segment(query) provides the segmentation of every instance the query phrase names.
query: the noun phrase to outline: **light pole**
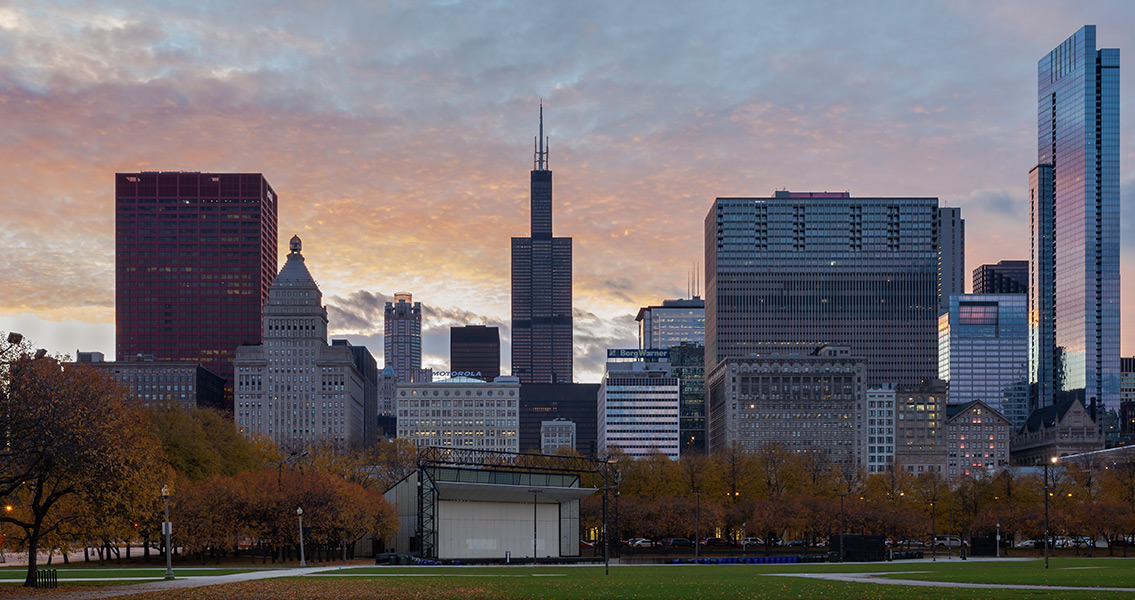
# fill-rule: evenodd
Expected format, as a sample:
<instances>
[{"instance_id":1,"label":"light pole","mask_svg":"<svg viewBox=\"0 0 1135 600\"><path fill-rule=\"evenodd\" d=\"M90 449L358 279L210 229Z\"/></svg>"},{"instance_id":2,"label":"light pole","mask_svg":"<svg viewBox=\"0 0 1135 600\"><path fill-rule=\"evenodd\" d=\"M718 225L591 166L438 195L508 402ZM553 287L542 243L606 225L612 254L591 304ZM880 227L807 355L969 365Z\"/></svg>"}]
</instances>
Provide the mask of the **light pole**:
<instances>
[{"instance_id":1,"label":"light pole","mask_svg":"<svg viewBox=\"0 0 1135 600\"><path fill-rule=\"evenodd\" d=\"M296 451L292 451L289 456L278 462L278 489L282 487L282 466L286 463L301 458L306 457L308 454L307 450L301 453L297 453Z\"/></svg>"},{"instance_id":2,"label":"light pole","mask_svg":"<svg viewBox=\"0 0 1135 600\"><path fill-rule=\"evenodd\" d=\"M840 498L840 523L839 544L840 548L839 555L839 562L844 562L845 553L844 526L845 528L844 513L844 502L845 498L851 491L841 492L837 489L835 492Z\"/></svg>"},{"instance_id":3,"label":"light pole","mask_svg":"<svg viewBox=\"0 0 1135 600\"><path fill-rule=\"evenodd\" d=\"M996 525L996 546L995 557L998 558L1000 557L1000 545L1001 539L1000 530L1000 526L999 521Z\"/></svg>"},{"instance_id":4,"label":"light pole","mask_svg":"<svg viewBox=\"0 0 1135 600\"><path fill-rule=\"evenodd\" d=\"M696 501L695 524L695 537L694 541L695 553L695 565L697 562L699 557L700 535L700 496L701 492L699 488L695 491Z\"/></svg>"},{"instance_id":5,"label":"light pole","mask_svg":"<svg viewBox=\"0 0 1135 600\"><path fill-rule=\"evenodd\" d=\"M164 484L161 489L161 494L164 504L164 508L165 520L162 527L166 540L166 570L164 578L170 580L175 578L174 574L172 570L171 545L172 526L169 515L169 498L172 492L170 484Z\"/></svg>"},{"instance_id":6,"label":"light pole","mask_svg":"<svg viewBox=\"0 0 1135 600\"><path fill-rule=\"evenodd\" d=\"M302 519L303 511L302 507L297 507L296 512L298 518L299 528L300 554L300 567L306 567L304 548L303 530Z\"/></svg>"},{"instance_id":7,"label":"light pole","mask_svg":"<svg viewBox=\"0 0 1135 600\"><path fill-rule=\"evenodd\" d=\"M543 491L536 488L528 491L533 494L533 546L532 563L534 567L536 566L537 552L538 528L538 513L537 509L538 505L538 494Z\"/></svg>"},{"instance_id":8,"label":"light pole","mask_svg":"<svg viewBox=\"0 0 1135 600\"><path fill-rule=\"evenodd\" d=\"M932 562L936 562L936 546L937 548L936 538L935 502L931 500L930 502L932 525L932 532L930 540L932 551Z\"/></svg>"},{"instance_id":9,"label":"light pole","mask_svg":"<svg viewBox=\"0 0 1135 600\"><path fill-rule=\"evenodd\" d=\"M1055 465L1058 457L1053 457L1044 463L1044 483L1043 487L1044 497L1044 541L1043 539L1045 569L1049 569L1049 497L1050 493L1049 488L1049 462Z\"/></svg>"}]
</instances>

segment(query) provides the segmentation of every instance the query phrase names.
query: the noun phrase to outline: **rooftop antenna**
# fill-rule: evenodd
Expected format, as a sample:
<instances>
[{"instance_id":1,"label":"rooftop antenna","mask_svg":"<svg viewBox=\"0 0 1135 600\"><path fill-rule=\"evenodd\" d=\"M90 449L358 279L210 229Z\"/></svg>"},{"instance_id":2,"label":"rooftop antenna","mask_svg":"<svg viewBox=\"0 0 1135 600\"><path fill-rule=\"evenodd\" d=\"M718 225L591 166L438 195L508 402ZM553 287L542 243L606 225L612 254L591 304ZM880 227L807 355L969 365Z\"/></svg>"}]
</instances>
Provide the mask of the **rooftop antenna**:
<instances>
[{"instance_id":1,"label":"rooftop antenna","mask_svg":"<svg viewBox=\"0 0 1135 600\"><path fill-rule=\"evenodd\" d=\"M540 101L539 135L536 141L534 139L534 170L541 171L547 170L548 164L548 157L550 145L550 139L544 136L543 120L542 97Z\"/></svg>"}]
</instances>

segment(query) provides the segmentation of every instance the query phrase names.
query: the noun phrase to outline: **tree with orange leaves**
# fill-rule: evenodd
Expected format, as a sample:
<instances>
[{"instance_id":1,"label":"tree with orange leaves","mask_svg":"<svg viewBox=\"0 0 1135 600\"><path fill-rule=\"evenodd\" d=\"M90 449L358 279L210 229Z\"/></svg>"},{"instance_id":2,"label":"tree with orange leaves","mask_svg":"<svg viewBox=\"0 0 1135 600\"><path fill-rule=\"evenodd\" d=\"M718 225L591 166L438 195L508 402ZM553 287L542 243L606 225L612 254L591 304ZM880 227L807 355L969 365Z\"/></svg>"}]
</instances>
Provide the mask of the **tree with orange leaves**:
<instances>
[{"instance_id":1,"label":"tree with orange leaves","mask_svg":"<svg viewBox=\"0 0 1135 600\"><path fill-rule=\"evenodd\" d=\"M0 520L23 530L23 543L29 553L26 587L34 586L40 540L84 518L82 510L63 510L72 499L80 499L90 506L127 506L144 485L154 479L153 469L161 469L161 463L152 459L158 446L149 420L132 418L124 406L129 394L110 379L85 366L65 364L51 357L32 357L21 351L8 358L0 404L0 428L7 442L0 447L0 498L15 509L0 516Z\"/></svg>"}]
</instances>

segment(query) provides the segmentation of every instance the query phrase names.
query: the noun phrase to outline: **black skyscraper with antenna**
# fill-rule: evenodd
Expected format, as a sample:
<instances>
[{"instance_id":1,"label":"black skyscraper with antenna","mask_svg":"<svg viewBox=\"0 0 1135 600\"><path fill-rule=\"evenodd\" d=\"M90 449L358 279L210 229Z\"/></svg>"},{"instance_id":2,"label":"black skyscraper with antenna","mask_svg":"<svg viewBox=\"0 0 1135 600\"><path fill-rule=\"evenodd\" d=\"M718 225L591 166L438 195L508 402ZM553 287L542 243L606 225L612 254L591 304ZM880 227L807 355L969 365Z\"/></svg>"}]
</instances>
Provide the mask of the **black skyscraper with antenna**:
<instances>
[{"instance_id":1,"label":"black skyscraper with antenna","mask_svg":"<svg viewBox=\"0 0 1135 600\"><path fill-rule=\"evenodd\" d=\"M572 238L552 236L552 172L549 168L548 157L549 139L544 136L541 102L539 136L535 139L530 201L531 237L512 237L512 375L520 378L521 383L571 383L573 378L572 258Z\"/></svg>"}]
</instances>

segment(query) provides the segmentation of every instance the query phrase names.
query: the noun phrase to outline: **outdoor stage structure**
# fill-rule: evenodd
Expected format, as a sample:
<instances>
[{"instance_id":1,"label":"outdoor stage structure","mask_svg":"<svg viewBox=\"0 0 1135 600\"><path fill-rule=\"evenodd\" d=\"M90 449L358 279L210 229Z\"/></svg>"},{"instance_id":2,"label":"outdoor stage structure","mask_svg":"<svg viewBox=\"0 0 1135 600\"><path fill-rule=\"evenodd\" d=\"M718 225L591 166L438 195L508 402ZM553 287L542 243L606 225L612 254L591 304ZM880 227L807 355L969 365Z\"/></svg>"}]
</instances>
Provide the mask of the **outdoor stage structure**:
<instances>
[{"instance_id":1,"label":"outdoor stage structure","mask_svg":"<svg viewBox=\"0 0 1135 600\"><path fill-rule=\"evenodd\" d=\"M609 463L604 460L578 457L436 447L426 447L419 450L417 469L385 492L385 498L397 507L399 528L392 547L395 552L416 555L424 559L451 560L478 560L524 562L580 556L580 500L597 492L603 492L601 538L606 539ZM583 478L590 475L594 481L603 480L603 488L582 487Z\"/></svg>"}]
</instances>

